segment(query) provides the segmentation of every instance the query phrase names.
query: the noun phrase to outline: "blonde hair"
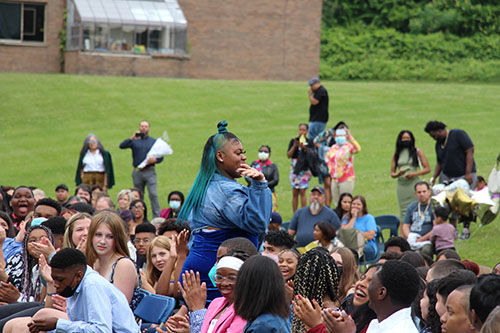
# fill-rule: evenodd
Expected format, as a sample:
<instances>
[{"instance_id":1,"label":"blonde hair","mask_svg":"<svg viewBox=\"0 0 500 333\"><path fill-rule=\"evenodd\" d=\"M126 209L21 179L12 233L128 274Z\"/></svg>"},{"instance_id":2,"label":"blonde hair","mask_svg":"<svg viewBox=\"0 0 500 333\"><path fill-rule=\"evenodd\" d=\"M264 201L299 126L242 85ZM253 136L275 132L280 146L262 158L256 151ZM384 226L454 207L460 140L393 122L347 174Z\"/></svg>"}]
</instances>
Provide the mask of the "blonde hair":
<instances>
[{"instance_id":1,"label":"blonde hair","mask_svg":"<svg viewBox=\"0 0 500 333\"><path fill-rule=\"evenodd\" d=\"M125 232L124 222L116 212L104 210L100 212L92 217L87 238L85 253L88 265L92 267L94 266L95 262L98 258L97 254L92 244L92 240L98 229L101 224L108 226L113 236L114 242L114 252L120 255L129 257L129 252L127 244L128 237Z\"/></svg>"},{"instance_id":2,"label":"blonde hair","mask_svg":"<svg viewBox=\"0 0 500 333\"><path fill-rule=\"evenodd\" d=\"M125 195L127 195L129 199L129 206L131 202L134 201L134 196L131 190L125 189L124 189L120 191L117 196L117 205L120 198L121 197Z\"/></svg>"},{"instance_id":3,"label":"blonde hair","mask_svg":"<svg viewBox=\"0 0 500 333\"><path fill-rule=\"evenodd\" d=\"M355 258L352 252L347 248L342 248L338 247L333 249L331 253L338 253L342 258L342 272L339 284L338 293L339 299L342 303L348 294L349 289L351 288L358 279L356 269L356 263Z\"/></svg>"},{"instance_id":4,"label":"blonde hair","mask_svg":"<svg viewBox=\"0 0 500 333\"><path fill-rule=\"evenodd\" d=\"M171 241L168 237L164 236L159 236L154 238L149 247L147 253L147 257L146 276L149 284L154 287L155 284L159 279L162 272L155 267L152 262L152 250L155 246L163 248L169 251L171 246Z\"/></svg>"},{"instance_id":5,"label":"blonde hair","mask_svg":"<svg viewBox=\"0 0 500 333\"><path fill-rule=\"evenodd\" d=\"M90 220L92 219L91 215L87 213L78 213L76 214L71 216L69 220L67 222L65 226L65 231L63 241L63 248L73 248L73 249L77 247L77 243L75 245L72 239L74 228L75 222L87 218Z\"/></svg>"},{"instance_id":6,"label":"blonde hair","mask_svg":"<svg viewBox=\"0 0 500 333\"><path fill-rule=\"evenodd\" d=\"M493 333L500 332L500 306L496 306L490 313L487 318L482 327L480 332L483 333Z\"/></svg>"}]
</instances>

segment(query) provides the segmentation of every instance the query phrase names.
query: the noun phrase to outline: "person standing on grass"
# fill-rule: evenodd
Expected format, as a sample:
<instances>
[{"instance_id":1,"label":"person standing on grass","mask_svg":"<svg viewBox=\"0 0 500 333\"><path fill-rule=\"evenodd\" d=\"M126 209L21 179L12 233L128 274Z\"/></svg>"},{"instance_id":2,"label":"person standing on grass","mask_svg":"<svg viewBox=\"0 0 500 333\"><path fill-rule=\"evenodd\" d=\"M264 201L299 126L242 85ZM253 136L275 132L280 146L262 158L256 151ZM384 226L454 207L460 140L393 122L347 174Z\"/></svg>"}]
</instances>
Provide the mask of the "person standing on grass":
<instances>
[{"instance_id":1,"label":"person standing on grass","mask_svg":"<svg viewBox=\"0 0 500 333\"><path fill-rule=\"evenodd\" d=\"M429 121L426 125L425 130L436 142L435 147L437 162L434 170L432 186L439 175L439 183L450 182L460 179L464 179L469 183L471 188L474 189L477 181L476 172L476 167L474 159L474 146L472 141L467 133L460 129L455 129L447 130L445 123L438 121Z\"/></svg>"},{"instance_id":2,"label":"person standing on grass","mask_svg":"<svg viewBox=\"0 0 500 333\"><path fill-rule=\"evenodd\" d=\"M407 207L414 199L414 185L420 180L419 176L424 175L430 172L429 164L423 151L415 147L415 139L413 133L408 130L402 130L398 135L396 142L396 149L391 162L391 178L397 178L397 193L400 215L400 220L403 220L406 212Z\"/></svg>"},{"instance_id":3,"label":"person standing on grass","mask_svg":"<svg viewBox=\"0 0 500 333\"><path fill-rule=\"evenodd\" d=\"M104 149L99 139L93 134L89 134L85 139L81 150L75 177L75 182L77 186L83 183L90 186L97 185L105 191L112 188L115 182L111 155L108 151Z\"/></svg>"},{"instance_id":4,"label":"person standing on grass","mask_svg":"<svg viewBox=\"0 0 500 333\"><path fill-rule=\"evenodd\" d=\"M439 175L439 183L450 183L459 179L465 179L469 184L471 189L475 189L477 181L476 168L474 157L474 145L468 134L464 131L460 129L455 129L447 130L445 123L438 121L430 121L426 124L425 131L436 141L435 148L437 160L431 184L433 186ZM470 222L464 222L464 227L462 233L461 239L468 239L470 236L469 228ZM455 218L452 217L451 222L455 225Z\"/></svg>"},{"instance_id":5,"label":"person standing on grass","mask_svg":"<svg viewBox=\"0 0 500 333\"><path fill-rule=\"evenodd\" d=\"M312 140L324 130L328 121L329 114L328 110L329 104L329 98L328 93L324 86L322 86L320 81L318 77L313 77L309 82L310 88L308 92L310 104L309 114L309 133L308 138Z\"/></svg>"},{"instance_id":6,"label":"person standing on grass","mask_svg":"<svg viewBox=\"0 0 500 333\"><path fill-rule=\"evenodd\" d=\"M148 157L145 168L139 169L138 166L142 161L146 159L149 151L154 144L156 140L149 135L150 124L146 121L141 121L140 124L139 131L136 131L131 137L126 139L119 145L120 149L132 148L133 167L134 167L132 175L134 187L139 189L144 193L145 186L147 186L148 191L154 218L160 216L161 211L157 193L157 177L155 169L155 165L162 162L163 158Z\"/></svg>"}]
</instances>

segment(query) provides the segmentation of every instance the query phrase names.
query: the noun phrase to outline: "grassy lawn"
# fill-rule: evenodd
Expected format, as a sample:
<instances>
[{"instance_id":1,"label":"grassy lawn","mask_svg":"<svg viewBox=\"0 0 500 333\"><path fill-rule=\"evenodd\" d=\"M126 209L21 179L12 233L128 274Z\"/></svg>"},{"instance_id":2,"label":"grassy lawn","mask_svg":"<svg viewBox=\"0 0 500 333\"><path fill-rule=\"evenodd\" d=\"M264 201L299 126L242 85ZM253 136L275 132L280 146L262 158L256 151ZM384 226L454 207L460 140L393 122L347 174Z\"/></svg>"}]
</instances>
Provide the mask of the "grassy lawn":
<instances>
[{"instance_id":1,"label":"grassy lawn","mask_svg":"<svg viewBox=\"0 0 500 333\"><path fill-rule=\"evenodd\" d=\"M82 143L87 134L95 133L112 156L117 184L110 192L113 199L121 188L131 188L131 151L118 149L119 143L138 129L138 123L145 118L151 123L151 136L158 137L167 129L174 154L157 167L160 201L162 207L167 207L167 194L174 189L187 193L198 171L203 147L207 138L216 132L216 123L225 118L229 123L229 129L240 137L246 150L249 162L256 159L258 147L263 143L272 147L271 159L279 166L281 180L276 189L281 213L286 221L291 218L291 192L288 178L289 166L286 151L289 140L296 135L298 123L308 121L307 83L301 82L251 82L56 75L7 74L0 75L0 183L6 185L35 185L53 196L56 184L65 183L73 190L75 172ZM422 130L428 120L441 120L451 128L461 128L468 132L475 145L475 158L479 174L487 177L499 151L500 106L499 85L377 82L325 82L331 102L329 127L333 126L340 120L346 121L363 149L355 159L356 177L355 194L365 194L371 214L398 214L396 195L396 181L390 177L390 163L398 131L409 128L415 134L418 147L424 150L433 170L435 164L434 141ZM495 240L500 219L474 233L473 239L456 244L463 257L490 266L500 260L500 248ZM318 184L315 178L311 185Z\"/></svg>"}]
</instances>

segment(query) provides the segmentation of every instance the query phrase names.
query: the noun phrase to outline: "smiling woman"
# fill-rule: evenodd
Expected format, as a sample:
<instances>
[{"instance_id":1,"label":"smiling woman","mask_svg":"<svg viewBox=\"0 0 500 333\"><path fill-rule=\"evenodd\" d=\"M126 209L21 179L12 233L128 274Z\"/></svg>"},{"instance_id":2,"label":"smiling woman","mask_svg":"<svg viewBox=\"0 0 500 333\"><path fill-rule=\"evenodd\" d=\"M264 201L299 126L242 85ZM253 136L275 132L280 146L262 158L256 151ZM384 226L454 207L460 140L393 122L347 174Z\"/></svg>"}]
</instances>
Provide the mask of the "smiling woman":
<instances>
[{"instance_id":1,"label":"smiling woman","mask_svg":"<svg viewBox=\"0 0 500 333\"><path fill-rule=\"evenodd\" d=\"M12 211L10 215L12 221L16 229L21 221L22 222L29 213L34 211L35 201L33 193L29 187L23 186L18 186L15 190L10 201Z\"/></svg>"},{"instance_id":2,"label":"smiling woman","mask_svg":"<svg viewBox=\"0 0 500 333\"><path fill-rule=\"evenodd\" d=\"M272 207L272 195L267 182L263 174L246 164L246 157L241 141L233 134L226 130L227 122L223 121L218 124L218 133L210 137L205 144L200 170L188 196L179 214L178 223L184 223L188 221L194 236L191 251L184 264L183 271L191 270L200 272L201 281L207 283L208 295L207 299L211 300L221 295L216 289L210 286L208 272L215 263L217 250L220 244L227 239L235 237L244 237L249 239L257 246L258 234L265 232L270 219ZM245 176L252 180L249 187L241 186L235 179Z\"/></svg>"},{"instance_id":3,"label":"smiling woman","mask_svg":"<svg viewBox=\"0 0 500 333\"><path fill-rule=\"evenodd\" d=\"M116 212L109 211L103 211L92 217L89 229L85 249L85 254L89 265L101 275L121 290L129 302L132 309L137 305L138 289L140 286L140 280L135 265L129 256L125 231L124 223Z\"/></svg>"}]
</instances>

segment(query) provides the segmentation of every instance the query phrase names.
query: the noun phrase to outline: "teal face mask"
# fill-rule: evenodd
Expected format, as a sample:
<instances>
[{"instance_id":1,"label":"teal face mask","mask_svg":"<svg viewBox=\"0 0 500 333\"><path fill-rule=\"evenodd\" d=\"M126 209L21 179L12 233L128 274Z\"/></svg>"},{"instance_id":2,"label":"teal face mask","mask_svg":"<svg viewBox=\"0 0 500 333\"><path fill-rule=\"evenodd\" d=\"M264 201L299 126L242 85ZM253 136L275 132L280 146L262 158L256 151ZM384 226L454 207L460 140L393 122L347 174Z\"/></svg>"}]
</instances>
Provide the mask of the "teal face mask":
<instances>
[{"instance_id":1,"label":"teal face mask","mask_svg":"<svg viewBox=\"0 0 500 333\"><path fill-rule=\"evenodd\" d=\"M212 283L215 288L216 286L216 284L214 278L215 275L217 270L217 265L216 262L210 270L208 274L208 276Z\"/></svg>"}]
</instances>

